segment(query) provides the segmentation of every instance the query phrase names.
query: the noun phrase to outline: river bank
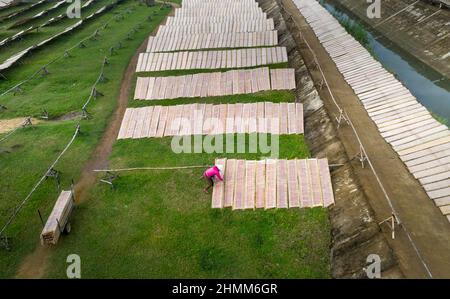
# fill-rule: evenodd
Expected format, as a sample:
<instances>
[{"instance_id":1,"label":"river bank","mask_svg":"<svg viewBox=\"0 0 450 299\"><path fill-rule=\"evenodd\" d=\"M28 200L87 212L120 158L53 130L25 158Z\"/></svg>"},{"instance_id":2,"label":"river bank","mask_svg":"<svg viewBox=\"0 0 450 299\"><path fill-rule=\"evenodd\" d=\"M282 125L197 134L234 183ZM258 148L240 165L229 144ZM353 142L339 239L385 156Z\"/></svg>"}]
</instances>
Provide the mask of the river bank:
<instances>
[{"instance_id":1,"label":"river bank","mask_svg":"<svg viewBox=\"0 0 450 299\"><path fill-rule=\"evenodd\" d=\"M448 125L450 118L450 79L437 70L434 66L437 62L435 58L431 64L416 55L417 51L422 45L416 42L414 51L411 47L405 48L402 40L406 38L409 39L409 43L415 43L414 39L406 34L400 39L391 40L392 30L393 23L403 23L409 14L400 14L388 22L390 25L386 28L380 25L375 29L371 23L366 20L366 6L362 5L354 5L353 2L346 0L341 1L331 0L320 1L325 8L339 19L345 22L356 23L361 24L366 31L365 37L367 40L367 47L376 58L378 60L401 81L424 106L433 113L438 120ZM448 47L440 49L440 52L450 50L450 37L443 41ZM450 56L442 60L443 68L450 67ZM450 12L442 10L441 15L448 13L450 18ZM417 30L417 35L423 34L421 30ZM385 16L390 15L389 13L383 11ZM399 24L398 30L403 30ZM442 24L443 27L449 27L448 25ZM427 46L423 46L425 50ZM398 18L399 20L393 21Z\"/></svg>"}]
</instances>

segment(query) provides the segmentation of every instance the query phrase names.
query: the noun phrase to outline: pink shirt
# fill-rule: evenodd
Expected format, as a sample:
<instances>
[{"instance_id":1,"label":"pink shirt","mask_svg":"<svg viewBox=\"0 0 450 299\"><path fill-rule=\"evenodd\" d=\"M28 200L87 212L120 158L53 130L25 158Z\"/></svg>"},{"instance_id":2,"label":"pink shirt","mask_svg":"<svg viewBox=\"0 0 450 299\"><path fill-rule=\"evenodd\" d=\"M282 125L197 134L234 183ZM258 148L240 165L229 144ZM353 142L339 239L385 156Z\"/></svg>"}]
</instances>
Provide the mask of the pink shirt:
<instances>
[{"instance_id":1,"label":"pink shirt","mask_svg":"<svg viewBox=\"0 0 450 299\"><path fill-rule=\"evenodd\" d=\"M223 181L223 179L220 174L220 172L217 166L213 166L205 171L204 174L206 177L210 178L214 176L218 176L216 177L220 179L219 180Z\"/></svg>"}]
</instances>

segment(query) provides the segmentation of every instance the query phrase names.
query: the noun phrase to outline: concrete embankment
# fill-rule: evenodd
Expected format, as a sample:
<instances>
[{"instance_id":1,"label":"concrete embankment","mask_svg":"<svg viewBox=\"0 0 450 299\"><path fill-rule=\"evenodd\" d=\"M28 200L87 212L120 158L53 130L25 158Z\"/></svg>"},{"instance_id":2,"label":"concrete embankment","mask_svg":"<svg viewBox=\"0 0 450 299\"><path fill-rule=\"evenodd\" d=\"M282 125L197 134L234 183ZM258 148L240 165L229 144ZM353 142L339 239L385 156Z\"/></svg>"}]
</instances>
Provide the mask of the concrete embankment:
<instances>
[{"instance_id":1,"label":"concrete embankment","mask_svg":"<svg viewBox=\"0 0 450 299\"><path fill-rule=\"evenodd\" d=\"M326 0L326 2L333 4L347 13L355 16L375 32L381 35L403 50L421 61L445 77L450 79L450 9L446 8L441 9L437 6L430 4L426 1L406 0L385 0L381 1L381 18L369 18L367 14L367 9L369 4L365 1L355 0Z\"/></svg>"},{"instance_id":2,"label":"concrete embankment","mask_svg":"<svg viewBox=\"0 0 450 299\"><path fill-rule=\"evenodd\" d=\"M281 46L287 47L289 57L290 67L296 68L296 78L297 84L296 99L304 104L305 114L305 137L313 157L328 157L330 164L338 164L342 166L332 169L332 180L336 202L329 212L332 231L330 252L331 256L331 273L334 278L362 278L367 277L363 269L367 265L366 259L369 254L378 254L382 261L382 277L402 277L395 255L389 246L376 221L372 210L352 168L349 158L337 134L335 126L332 122L317 91L313 81L298 49L298 45L291 34L295 34L295 25L285 22L286 18L276 0L258 0L262 8L275 23Z\"/></svg>"}]
</instances>

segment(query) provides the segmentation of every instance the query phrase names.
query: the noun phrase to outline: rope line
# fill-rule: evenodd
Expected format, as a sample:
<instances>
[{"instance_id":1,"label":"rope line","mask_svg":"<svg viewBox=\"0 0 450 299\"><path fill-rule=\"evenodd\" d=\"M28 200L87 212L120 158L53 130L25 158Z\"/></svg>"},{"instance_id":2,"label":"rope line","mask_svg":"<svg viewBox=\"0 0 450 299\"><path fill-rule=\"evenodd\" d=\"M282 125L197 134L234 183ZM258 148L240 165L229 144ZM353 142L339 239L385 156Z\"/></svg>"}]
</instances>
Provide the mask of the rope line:
<instances>
[{"instance_id":1,"label":"rope line","mask_svg":"<svg viewBox=\"0 0 450 299\"><path fill-rule=\"evenodd\" d=\"M42 70L57 61L65 57L66 53L68 53L74 49L80 46L80 45L93 37L97 36L98 34L102 29L105 30L107 25L112 21L117 18L117 16L113 16L102 25L98 27L97 28L92 34L81 40L70 48L65 49L63 53L51 60L47 63L40 67L40 68L27 78L8 89L0 94L0 98L1 97L13 91L19 87L35 78ZM122 15L126 13L126 11L120 14L118 15ZM136 5L132 7L132 8L136 7Z\"/></svg>"},{"instance_id":2,"label":"rope line","mask_svg":"<svg viewBox=\"0 0 450 299\"><path fill-rule=\"evenodd\" d=\"M94 172L123 172L127 171L146 170L173 170L184 169L188 169L201 168L208 167L211 165L193 165L189 166L184 166L164 167L141 167L129 168L109 169L98 169L92 171Z\"/></svg>"},{"instance_id":3,"label":"rope line","mask_svg":"<svg viewBox=\"0 0 450 299\"><path fill-rule=\"evenodd\" d=\"M54 168L54 167L67 150L72 144L75 139L75 137L79 134L80 130L80 123L78 123L76 127L75 133L73 135L71 139L60 154L56 159L50 166L45 173L37 183L28 194L18 207L16 208L11 216L0 231L0 238L3 233L16 217L22 208L36 190L46 178L50 170ZM94 84L93 88L97 85L100 80L101 76L103 73L106 62L106 57L105 57L102 64L101 73ZM88 105L92 97L93 92L92 92L88 99L83 106L83 110ZM10 135L19 129L21 127L18 127L0 141L2 141Z\"/></svg>"},{"instance_id":4,"label":"rope line","mask_svg":"<svg viewBox=\"0 0 450 299\"><path fill-rule=\"evenodd\" d=\"M409 26L409 30L411 30L411 28L416 26L420 24L425 21L441 12L441 9L438 9L438 10L429 15L423 19L414 24L410 27ZM380 33L380 34L376 36L376 35L373 34L373 38L376 40L379 40L380 38L384 38L384 36L393 32L398 32L398 30L396 27L395 29L388 31L384 34L384 35Z\"/></svg>"},{"instance_id":5,"label":"rope line","mask_svg":"<svg viewBox=\"0 0 450 299\"><path fill-rule=\"evenodd\" d=\"M346 116L356 136L367 161L380 187L390 207L396 221L399 226L403 229L413 248L415 252L425 269L429 277L434 278L428 266L417 247L411 236L409 232L403 224L390 199L383 185L374 168L370 159L366 153L365 149L363 145L360 140L355 128L354 127L352 122L348 116Z\"/></svg>"},{"instance_id":6,"label":"rope line","mask_svg":"<svg viewBox=\"0 0 450 299\"><path fill-rule=\"evenodd\" d=\"M393 14L382 21L374 25L374 28L386 22L392 18L396 16L410 7L411 7L418 3L421 0L418 0L416 1L402 9Z\"/></svg>"},{"instance_id":7,"label":"rope line","mask_svg":"<svg viewBox=\"0 0 450 299\"><path fill-rule=\"evenodd\" d=\"M95 92L94 94L95 89L98 84L104 77L104 72L105 66L107 63L107 57L105 56L103 60L103 61L100 73L95 82L91 88L91 92L87 100L82 107L82 110L85 110L88 105L93 97L95 96Z\"/></svg>"},{"instance_id":8,"label":"rope line","mask_svg":"<svg viewBox=\"0 0 450 299\"><path fill-rule=\"evenodd\" d=\"M374 167L367 154L363 144L360 139L356 129L347 113L341 108L334 97L322 68L314 52L301 31L302 26L300 26L290 13L285 9L283 2L281 2L281 5L284 10L290 17L295 24L299 29L301 38L307 46L315 62L327 88L327 90L331 96L332 99L337 108L340 112L344 112L346 119L350 125L353 132L360 146L360 148L366 159L374 176L375 176L377 183L382 191L394 217L398 223L405 233L416 254L427 273L430 278L434 278L427 264L419 250L416 245L409 232L401 221L389 196ZM417 0L416 2L410 5L410 6L418 2Z\"/></svg>"},{"instance_id":9,"label":"rope line","mask_svg":"<svg viewBox=\"0 0 450 299\"><path fill-rule=\"evenodd\" d=\"M27 125L28 119L27 117L22 123L13 130L7 133L4 137L0 139L0 143L7 139L7 138L19 129L25 126L26 123Z\"/></svg>"},{"instance_id":10,"label":"rope line","mask_svg":"<svg viewBox=\"0 0 450 299\"><path fill-rule=\"evenodd\" d=\"M32 195L42 183L46 178L48 173L50 172L73 143L76 138L80 132L80 120L79 120L74 133L72 137L69 142L58 156L54 162L49 166L47 170L44 174L31 190L18 207L14 209L14 211L8 220L5 224L0 231L0 239L4 232L14 220L17 216L22 208L28 201ZM86 102L83 104L82 109L86 108L94 96L94 89L104 76L105 65L108 64L107 56L104 56L102 64L101 71L95 82L91 88L91 92ZM69 51L76 47L84 41L99 33L97 29L94 33L81 41L68 50ZM16 131L21 127L17 127L17 128L8 134L8 136L3 137L0 141L2 141L14 132ZM109 22L117 17L116 15L104 24L109 23ZM56 58L49 63L45 65L48 65L59 58ZM122 13L121 15L125 14L128 10ZM42 66L38 72L43 68Z\"/></svg>"},{"instance_id":11,"label":"rope line","mask_svg":"<svg viewBox=\"0 0 450 299\"><path fill-rule=\"evenodd\" d=\"M20 204L14 211L10 218L8 220L4 225L0 231L0 237L1 237L3 233L17 216L18 214L22 208L30 198L31 196L35 191L42 183L46 178L48 173L51 171L68 149L72 144L79 133L80 129L80 125L78 124L72 137L61 153L57 156L56 160L50 165L44 174L41 178L32 189Z\"/></svg>"},{"instance_id":12,"label":"rope line","mask_svg":"<svg viewBox=\"0 0 450 299\"><path fill-rule=\"evenodd\" d=\"M68 53L74 49L87 40L93 37L96 37L100 31L100 28L105 28L106 25L114 19L118 17L116 16L111 18L101 26L97 28L93 33L80 41L71 47L65 50L64 49L64 53L56 57L41 67L31 75L31 76L2 93L0 97L3 96L19 87L25 83L32 80L35 77L43 70L50 65L62 58ZM107 58L105 55L99 76L94 84L91 88L91 92L86 102L82 105L82 110L85 110L91 100L95 96L94 91L96 87L103 77L105 65L107 64ZM0 140L2 142L15 133L19 129L23 127L26 121L21 125L22 126L17 127L2 138ZM126 11L119 14L121 15L125 14ZM137 6L133 6L133 8Z\"/></svg>"}]
</instances>

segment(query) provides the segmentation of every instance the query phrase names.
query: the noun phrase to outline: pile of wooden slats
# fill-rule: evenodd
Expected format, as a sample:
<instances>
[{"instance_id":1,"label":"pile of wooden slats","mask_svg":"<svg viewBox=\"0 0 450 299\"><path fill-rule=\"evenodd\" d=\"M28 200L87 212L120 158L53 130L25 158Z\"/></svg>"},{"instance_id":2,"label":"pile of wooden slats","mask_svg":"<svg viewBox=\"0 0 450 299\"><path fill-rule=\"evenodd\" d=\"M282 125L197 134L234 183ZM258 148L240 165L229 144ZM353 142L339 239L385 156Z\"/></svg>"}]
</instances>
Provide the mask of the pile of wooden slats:
<instances>
[{"instance_id":1,"label":"pile of wooden slats","mask_svg":"<svg viewBox=\"0 0 450 299\"><path fill-rule=\"evenodd\" d=\"M224 172L223 182L216 179L213 189L212 200L212 208L225 208L230 207L234 210L243 209L297 208L314 207L328 207L334 203L334 198L329 169L327 159L305 159L297 160L271 159L256 161L229 159L217 159L214 165L222 165Z\"/></svg>"},{"instance_id":2,"label":"pile of wooden slats","mask_svg":"<svg viewBox=\"0 0 450 299\"><path fill-rule=\"evenodd\" d=\"M192 17L203 18L206 16L221 16L240 15L244 10L246 15L257 16L263 14L262 10L255 1L253 5L240 5L237 3L230 5L224 5L218 4L210 6L200 6L193 8L177 8L175 11L175 17Z\"/></svg>"},{"instance_id":3,"label":"pile of wooden slats","mask_svg":"<svg viewBox=\"0 0 450 299\"><path fill-rule=\"evenodd\" d=\"M271 89L274 90L287 90L294 89L295 87L295 69L271 69L270 71L271 83Z\"/></svg>"},{"instance_id":4,"label":"pile of wooden slats","mask_svg":"<svg viewBox=\"0 0 450 299\"><path fill-rule=\"evenodd\" d=\"M203 73L181 76L155 77L138 77L134 97L134 99L156 100L165 99L203 97L219 96L243 94L255 93L260 91L285 89L287 90L295 88L295 78L294 69L279 69L270 71L270 77L268 68L257 68L259 69L239 70L233 70L225 72Z\"/></svg>"},{"instance_id":5,"label":"pile of wooden slats","mask_svg":"<svg viewBox=\"0 0 450 299\"><path fill-rule=\"evenodd\" d=\"M0 6L1 8L5 8L9 6L14 1L12 0L1 0L0 2Z\"/></svg>"},{"instance_id":6,"label":"pile of wooden slats","mask_svg":"<svg viewBox=\"0 0 450 299\"><path fill-rule=\"evenodd\" d=\"M176 34L175 36L161 36L149 37L147 48L147 52L164 52L190 50L198 50L222 48L241 48L252 47L273 46L278 44L278 40L277 31L273 30L272 31L246 32L207 33L187 35L183 33Z\"/></svg>"},{"instance_id":7,"label":"pile of wooden slats","mask_svg":"<svg viewBox=\"0 0 450 299\"><path fill-rule=\"evenodd\" d=\"M137 66L137 72L148 72L174 70L203 69L215 69L238 68L254 67L287 62L287 52L285 47L271 47L269 48L257 48L245 49L225 50L203 51L190 51L163 53L140 53Z\"/></svg>"},{"instance_id":8,"label":"pile of wooden slats","mask_svg":"<svg viewBox=\"0 0 450 299\"><path fill-rule=\"evenodd\" d=\"M188 25L164 25L160 26L157 35L159 37L172 37L184 35L194 35L216 33L241 32L259 32L270 31L274 30L274 24L273 19L261 19L263 18L253 21L239 21L229 20L224 22L216 23L203 23Z\"/></svg>"},{"instance_id":9,"label":"pile of wooden slats","mask_svg":"<svg viewBox=\"0 0 450 299\"><path fill-rule=\"evenodd\" d=\"M267 20L255 0L183 0L182 8L177 10L174 17L170 17L155 37L150 37L146 53L140 53L136 72L149 72L174 70L246 68L288 62L286 47L245 48L278 44L277 33L274 29L273 19ZM240 134L265 133L278 135L283 134L300 134L304 133L303 116L303 107L301 103L283 103L260 102L254 103L220 104L216 105L195 103L187 105L155 106L127 109L117 139L218 134ZM249 161L220 159L215 162L224 166L225 181L216 183L213 189L213 208L232 207L236 209L313 207L318 206L328 207L334 200L327 159ZM204 97L251 93L273 89L295 89L295 69L277 69L260 68L247 70L236 70L179 76L138 78L134 99L166 99ZM245 49L196 51L164 52L188 49L211 49L228 47Z\"/></svg>"},{"instance_id":10,"label":"pile of wooden slats","mask_svg":"<svg viewBox=\"0 0 450 299\"><path fill-rule=\"evenodd\" d=\"M211 105L213 104L197 104L166 106L150 106L142 108L127 108L118 135L118 139L174 136L193 135L248 133L293 134L300 134L304 133L303 116L303 107L301 103L282 103L260 102L258 103L246 103Z\"/></svg>"},{"instance_id":11,"label":"pile of wooden slats","mask_svg":"<svg viewBox=\"0 0 450 299\"><path fill-rule=\"evenodd\" d=\"M208 16L208 18L190 17L179 17L175 18L173 17L168 17L166 24L171 26L174 25L184 25L207 24L221 23L234 22L242 23L247 22L259 22L268 18L264 12L262 15L255 16L244 13L238 15L222 16Z\"/></svg>"},{"instance_id":12,"label":"pile of wooden slats","mask_svg":"<svg viewBox=\"0 0 450 299\"><path fill-rule=\"evenodd\" d=\"M25 13L46 2L48 1L46 0L41 0L36 2L35 2L30 5L24 7L20 9L16 10L1 17L3 22L4 19L5 20L9 20L18 18L18 16ZM1 0L6 3L7 3L7 5L3 7L6 8L10 6L13 6L20 3L7 0Z\"/></svg>"},{"instance_id":13,"label":"pile of wooden slats","mask_svg":"<svg viewBox=\"0 0 450 299\"><path fill-rule=\"evenodd\" d=\"M450 220L450 132L448 127L439 123L395 77L383 68L383 66L372 57L369 52L352 37L327 10L314 0L294 0L297 6L338 68L361 101L369 115L386 141L391 144L414 177L418 179L431 199L433 199L444 215Z\"/></svg>"},{"instance_id":14,"label":"pile of wooden slats","mask_svg":"<svg viewBox=\"0 0 450 299\"><path fill-rule=\"evenodd\" d=\"M20 59L31 51L34 47L35 46L31 46L26 49L19 52L15 54L7 59L1 64L0 65L0 71L3 71L8 69Z\"/></svg>"},{"instance_id":15,"label":"pile of wooden slats","mask_svg":"<svg viewBox=\"0 0 450 299\"><path fill-rule=\"evenodd\" d=\"M46 9L44 9L34 15L29 17L25 17L21 18L9 27L10 29L13 28L20 26L25 26L23 25L29 22L43 17L48 15L53 11L59 8L59 7L68 2L65 0L59 0L61 1L57 2L52 6Z\"/></svg>"},{"instance_id":16,"label":"pile of wooden slats","mask_svg":"<svg viewBox=\"0 0 450 299\"><path fill-rule=\"evenodd\" d=\"M233 5L239 4L237 5L255 6L256 2L253 0L184 0L182 3L182 7L185 8L211 7L211 6L215 7L217 5Z\"/></svg>"},{"instance_id":17,"label":"pile of wooden slats","mask_svg":"<svg viewBox=\"0 0 450 299\"><path fill-rule=\"evenodd\" d=\"M41 245L55 245L58 241L61 233L64 229L68 221L74 207L74 200L72 191L62 191L59 196L51 213L42 231L41 236Z\"/></svg>"},{"instance_id":18,"label":"pile of wooden slats","mask_svg":"<svg viewBox=\"0 0 450 299\"><path fill-rule=\"evenodd\" d=\"M104 6L82 19L70 25L63 30L58 32L52 36L48 38L30 46L6 59L4 62L0 64L0 72L5 71L11 67L15 64L25 56L31 52L39 49L45 45L71 32L85 24L89 20L98 16L109 10L117 4L114 2ZM43 1L36 2L30 6L27 7L27 9L41 3L48 2L45 0L41 0ZM44 26L44 24L41 26L40 27Z\"/></svg>"}]
</instances>

